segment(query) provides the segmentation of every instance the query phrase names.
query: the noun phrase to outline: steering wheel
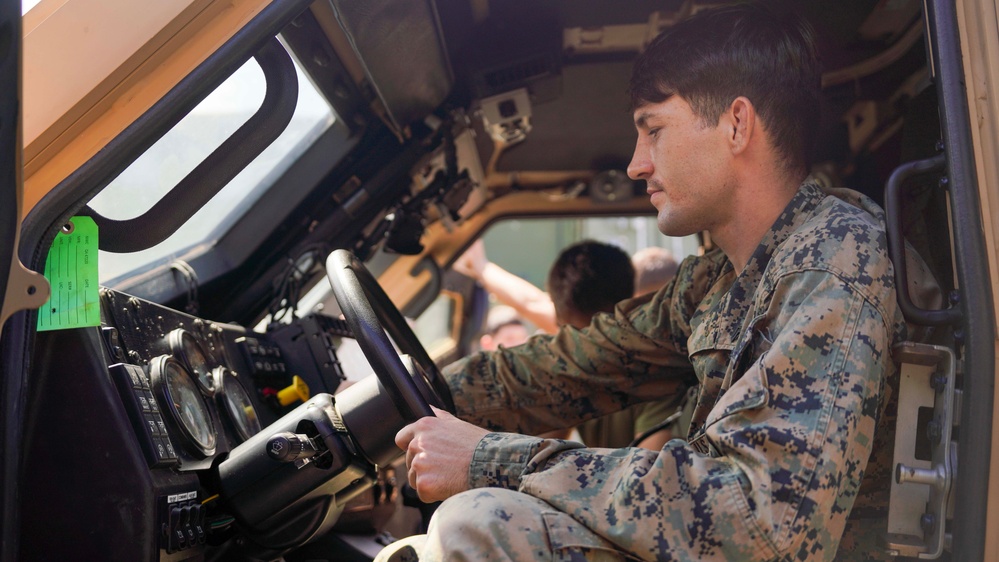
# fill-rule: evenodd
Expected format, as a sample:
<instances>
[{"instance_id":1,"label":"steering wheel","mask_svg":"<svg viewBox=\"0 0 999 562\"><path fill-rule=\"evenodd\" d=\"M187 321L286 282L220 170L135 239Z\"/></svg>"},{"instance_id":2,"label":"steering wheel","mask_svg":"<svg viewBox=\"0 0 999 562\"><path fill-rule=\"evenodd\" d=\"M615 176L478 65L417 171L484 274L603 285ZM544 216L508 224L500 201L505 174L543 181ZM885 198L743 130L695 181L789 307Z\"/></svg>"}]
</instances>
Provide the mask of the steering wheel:
<instances>
[{"instance_id":1,"label":"steering wheel","mask_svg":"<svg viewBox=\"0 0 999 562\"><path fill-rule=\"evenodd\" d=\"M379 380L403 416L410 421L434 415L430 405L454 412L450 391L436 366L402 315L362 262L347 250L337 249L330 254L326 262L326 271L344 318ZM414 378L393 346L392 341L420 367ZM425 378L420 377L419 370L423 371Z\"/></svg>"}]
</instances>

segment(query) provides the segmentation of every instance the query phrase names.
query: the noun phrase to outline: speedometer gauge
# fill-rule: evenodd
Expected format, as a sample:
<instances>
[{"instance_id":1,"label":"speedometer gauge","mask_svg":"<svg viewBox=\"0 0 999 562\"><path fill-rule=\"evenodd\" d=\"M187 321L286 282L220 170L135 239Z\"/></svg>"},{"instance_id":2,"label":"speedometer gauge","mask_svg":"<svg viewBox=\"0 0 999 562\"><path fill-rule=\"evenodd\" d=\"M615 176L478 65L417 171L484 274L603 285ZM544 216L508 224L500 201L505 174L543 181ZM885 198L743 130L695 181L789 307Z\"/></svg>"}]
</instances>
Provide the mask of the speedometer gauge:
<instances>
[{"instance_id":1,"label":"speedometer gauge","mask_svg":"<svg viewBox=\"0 0 999 562\"><path fill-rule=\"evenodd\" d=\"M214 378L211 371L213 366L208 354L201 342L189 331L182 329L175 329L168 336L168 340L173 356L183 363L186 368L195 374L198 385L202 392L209 396L213 396L216 389Z\"/></svg>"},{"instance_id":2,"label":"speedometer gauge","mask_svg":"<svg viewBox=\"0 0 999 562\"><path fill-rule=\"evenodd\" d=\"M237 432L244 441L261 430L261 426L254 407L249 395L234 372L224 366L220 366L213 371L221 394L220 398Z\"/></svg>"},{"instance_id":3,"label":"speedometer gauge","mask_svg":"<svg viewBox=\"0 0 999 562\"><path fill-rule=\"evenodd\" d=\"M177 359L163 354L152 361L150 371L153 387L164 410L168 411L173 424L179 429L185 438L185 447L193 453L205 457L214 453L216 445L216 432L208 409L193 375Z\"/></svg>"}]
</instances>

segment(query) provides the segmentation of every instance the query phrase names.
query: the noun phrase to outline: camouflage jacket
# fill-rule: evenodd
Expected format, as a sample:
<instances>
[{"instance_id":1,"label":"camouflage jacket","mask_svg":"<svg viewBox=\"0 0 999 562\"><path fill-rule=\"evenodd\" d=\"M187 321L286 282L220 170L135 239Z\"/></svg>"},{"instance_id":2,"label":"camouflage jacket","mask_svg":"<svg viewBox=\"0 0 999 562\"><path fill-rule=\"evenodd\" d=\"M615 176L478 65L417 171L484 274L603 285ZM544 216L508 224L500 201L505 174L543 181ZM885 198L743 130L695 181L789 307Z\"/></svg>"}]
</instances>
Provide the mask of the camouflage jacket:
<instances>
[{"instance_id":1,"label":"camouflage jacket","mask_svg":"<svg viewBox=\"0 0 999 562\"><path fill-rule=\"evenodd\" d=\"M890 357L891 345L905 338L905 325L896 304L892 265L887 255L883 213L869 198L837 189L852 205L806 181L763 239L744 270L738 276L724 255L717 251L684 260L674 281L650 298L625 301L611 314L599 314L589 328L536 337L518 348L474 355L444 370L460 417L493 430L477 446L469 472L469 486L512 488L544 500L636 558L648 560L832 560L871 457L888 381L896 372ZM688 441L674 439L658 452L636 449L587 449L579 444L498 431L532 434L572 424L645 400L665 398L693 376L701 384Z\"/></svg>"}]
</instances>

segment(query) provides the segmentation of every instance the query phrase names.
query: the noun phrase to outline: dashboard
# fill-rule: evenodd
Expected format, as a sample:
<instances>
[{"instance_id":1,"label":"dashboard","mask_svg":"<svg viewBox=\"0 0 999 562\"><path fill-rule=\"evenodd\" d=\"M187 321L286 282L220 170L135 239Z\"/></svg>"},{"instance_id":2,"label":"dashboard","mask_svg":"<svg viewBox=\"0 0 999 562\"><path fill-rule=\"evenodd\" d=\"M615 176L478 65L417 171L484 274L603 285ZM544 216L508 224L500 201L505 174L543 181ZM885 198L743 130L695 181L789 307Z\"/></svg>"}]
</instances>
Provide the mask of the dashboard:
<instances>
[{"instance_id":1,"label":"dashboard","mask_svg":"<svg viewBox=\"0 0 999 562\"><path fill-rule=\"evenodd\" d=\"M47 414L31 417L26 425L25 469L26 487L22 492L22 550L29 558L170 560L204 556L209 550L232 542L238 527L249 528L271 522L251 518L254 510L265 512L272 507L252 485L226 498L222 476L227 462L242 472L252 456L266 456L267 438L260 430L285 419L304 403L324 410L335 427L339 418L332 395L346 378L336 348L352 338L343 320L314 314L260 335L238 325L207 320L103 287L101 291L102 327L40 332L36 345L31 387ZM343 425L328 429L325 464L301 486L318 490L308 509L297 509L306 492L295 496L295 510L279 514L290 522L264 541L274 551L332 527L347 503L377 483L386 497L379 471L358 449ZM87 521L88 536L54 542L50 537L79 535L81 518ZM308 433L299 420L284 430L293 433ZM306 473L299 465L278 468L294 475ZM335 488L321 489L326 481L343 481ZM232 460L242 443L240 460Z\"/></svg>"},{"instance_id":2,"label":"dashboard","mask_svg":"<svg viewBox=\"0 0 999 562\"><path fill-rule=\"evenodd\" d=\"M218 455L227 452L306 400L313 393L334 393L345 378L335 350L340 339L351 335L344 321L324 316L310 316L266 335L253 333L238 325L208 321L105 288L102 292L105 322L102 333L110 360L108 367L151 467L173 467L180 471L207 469Z\"/></svg>"}]
</instances>

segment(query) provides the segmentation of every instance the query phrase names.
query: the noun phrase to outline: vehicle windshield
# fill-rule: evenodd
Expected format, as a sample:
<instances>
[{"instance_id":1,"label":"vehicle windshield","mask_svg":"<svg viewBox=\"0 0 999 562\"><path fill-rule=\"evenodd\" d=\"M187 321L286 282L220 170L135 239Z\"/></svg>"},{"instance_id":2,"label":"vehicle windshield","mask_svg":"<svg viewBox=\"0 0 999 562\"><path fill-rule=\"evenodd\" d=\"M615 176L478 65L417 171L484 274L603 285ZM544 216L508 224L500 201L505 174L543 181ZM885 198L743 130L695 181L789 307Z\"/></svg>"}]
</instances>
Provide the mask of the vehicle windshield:
<instances>
[{"instance_id":1,"label":"vehicle windshield","mask_svg":"<svg viewBox=\"0 0 999 562\"><path fill-rule=\"evenodd\" d=\"M123 220L142 215L254 114L263 100L266 86L262 70L253 58L237 71L131 165L90 202L91 207L108 218ZM128 273L141 271L197 245L209 244L241 216L315 139L333 124L335 117L330 107L296 63L299 83L299 99L291 122L279 137L170 237L154 247L134 253L100 252L100 280L103 285Z\"/></svg>"}]
</instances>

